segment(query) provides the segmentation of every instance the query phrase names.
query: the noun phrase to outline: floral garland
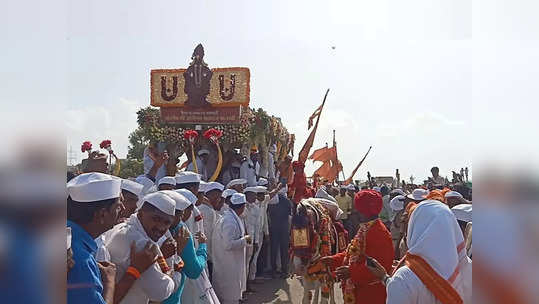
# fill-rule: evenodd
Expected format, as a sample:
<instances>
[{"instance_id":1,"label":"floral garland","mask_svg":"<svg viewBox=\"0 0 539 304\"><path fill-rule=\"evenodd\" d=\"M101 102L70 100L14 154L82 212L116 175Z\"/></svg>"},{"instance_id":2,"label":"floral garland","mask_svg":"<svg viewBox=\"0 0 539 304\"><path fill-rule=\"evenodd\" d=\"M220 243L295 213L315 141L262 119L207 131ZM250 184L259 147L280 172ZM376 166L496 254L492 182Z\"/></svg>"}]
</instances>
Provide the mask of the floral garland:
<instances>
[{"instance_id":1,"label":"floral garland","mask_svg":"<svg viewBox=\"0 0 539 304\"><path fill-rule=\"evenodd\" d=\"M315 233L316 242L312 242L314 246L318 246L319 252L319 257L331 256L332 237L331 230L331 219L328 210L319 203L317 202L310 202L319 211L320 215L319 229ZM319 281L321 284L323 298L329 298L330 291L333 286L334 281L332 275L326 271L325 267L319 260L310 266L305 278L310 281Z\"/></svg>"},{"instance_id":2,"label":"floral garland","mask_svg":"<svg viewBox=\"0 0 539 304\"><path fill-rule=\"evenodd\" d=\"M346 255L343 262L343 265L350 265L354 263L357 263L362 255L365 255L366 245L366 235L370 228L376 220L373 220L366 223L360 224L358 231L356 235L349 245L346 251ZM355 293L355 285L353 281L349 277L344 283L344 304L356 304Z\"/></svg>"},{"instance_id":3,"label":"floral garland","mask_svg":"<svg viewBox=\"0 0 539 304\"><path fill-rule=\"evenodd\" d=\"M242 111L239 124L215 124L203 125L202 133L209 129L215 129L221 131L223 134L219 141L226 150L233 148L240 148L247 143L251 144L255 142L257 138L265 137L267 144L279 142L281 146L288 147L290 143L291 136L278 118L268 115L262 108L255 111L247 108ZM137 113L137 122L145 140L156 142L164 142L178 146L183 152L187 147L183 137L184 130L195 129L195 124L182 124L182 125L163 123L160 118L160 113L159 108L147 107L140 109Z\"/></svg>"}]
</instances>

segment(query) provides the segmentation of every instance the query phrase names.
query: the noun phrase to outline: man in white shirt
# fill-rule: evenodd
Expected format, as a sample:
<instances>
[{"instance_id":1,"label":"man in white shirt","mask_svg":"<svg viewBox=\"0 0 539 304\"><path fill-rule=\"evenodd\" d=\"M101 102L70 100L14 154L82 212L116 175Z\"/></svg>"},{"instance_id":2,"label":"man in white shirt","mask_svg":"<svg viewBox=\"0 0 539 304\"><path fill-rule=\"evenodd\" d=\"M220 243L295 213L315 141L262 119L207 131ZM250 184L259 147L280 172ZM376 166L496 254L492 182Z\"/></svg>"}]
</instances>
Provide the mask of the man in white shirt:
<instances>
[{"instance_id":1,"label":"man in white shirt","mask_svg":"<svg viewBox=\"0 0 539 304\"><path fill-rule=\"evenodd\" d=\"M213 233L214 227L216 226L219 216L216 210L218 208L220 209L221 200L221 196L224 189L223 185L217 182L211 182L206 185L205 194L206 200L201 204L198 207L202 215L204 224L204 231L207 237L208 261L207 261L210 279L210 282L212 279L213 263L211 259L212 251L212 243L211 241Z\"/></svg>"},{"instance_id":2,"label":"man in white shirt","mask_svg":"<svg viewBox=\"0 0 539 304\"><path fill-rule=\"evenodd\" d=\"M114 227L111 236L106 245L113 263L117 266L118 274L133 273L136 281L120 303L149 303L149 301L162 301L169 297L181 284L181 274L170 267L163 258L163 254L159 248L158 241L165 235L173 221L175 212L175 201L164 193L155 192L144 196L142 207L125 222ZM141 274L131 266L131 249L133 243L138 251L149 244L161 259Z\"/></svg>"},{"instance_id":3,"label":"man in white shirt","mask_svg":"<svg viewBox=\"0 0 539 304\"><path fill-rule=\"evenodd\" d=\"M252 159L250 158L246 158L241 165L240 170L240 178L246 180L248 186L256 186L257 184L257 179L256 166Z\"/></svg>"},{"instance_id":4,"label":"man in white shirt","mask_svg":"<svg viewBox=\"0 0 539 304\"><path fill-rule=\"evenodd\" d=\"M246 258L247 274L248 276L247 281L246 292L253 292L251 284L254 279L256 272L256 258L255 253L257 253L261 242L260 237L261 224L260 220L261 216L260 212L260 208L256 202L257 195L258 191L257 187L247 187L244 191L247 203L245 213L245 224L247 233L252 236L253 240L253 246L247 246L247 254ZM252 280L249 274L251 273L250 266L253 265L253 268L252 272L254 272Z\"/></svg>"},{"instance_id":5,"label":"man in white shirt","mask_svg":"<svg viewBox=\"0 0 539 304\"><path fill-rule=\"evenodd\" d=\"M225 211L223 217L219 220L214 232L212 241L214 247L212 260L214 264L213 285L216 292L222 304L238 304L242 296L242 294L246 287L246 249L247 245L252 243L252 237L246 234L242 218L240 218L245 209L246 203L246 199L244 194L236 193L230 197L230 210Z\"/></svg>"}]
</instances>

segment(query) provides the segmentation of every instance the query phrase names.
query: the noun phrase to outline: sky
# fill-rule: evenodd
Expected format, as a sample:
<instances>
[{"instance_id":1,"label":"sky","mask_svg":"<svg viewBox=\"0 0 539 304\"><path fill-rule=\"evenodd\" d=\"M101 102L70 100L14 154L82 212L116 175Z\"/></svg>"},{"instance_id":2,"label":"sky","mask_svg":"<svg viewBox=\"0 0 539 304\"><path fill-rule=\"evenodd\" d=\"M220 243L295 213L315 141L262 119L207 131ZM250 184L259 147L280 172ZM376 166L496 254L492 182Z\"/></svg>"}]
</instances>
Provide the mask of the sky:
<instances>
[{"instance_id":1,"label":"sky","mask_svg":"<svg viewBox=\"0 0 539 304\"><path fill-rule=\"evenodd\" d=\"M205 61L212 67L244 66L251 70L251 107L260 107L281 118L288 130L296 135L296 152L300 149L308 135L307 119L320 103L326 88L330 89L313 150L331 141L332 130L336 130L339 156L347 176L371 145L373 149L355 178L365 179L367 170L374 176L394 175L397 168L406 181L412 174L418 181L426 178L435 164L444 176L463 167L472 168L472 158L487 153L494 160L514 152L510 147L498 148L500 136L523 143L529 152L537 149L537 144L526 139L533 135L530 119L537 108L532 98L539 65L537 36L534 29L539 23L532 13L539 6L532 1L523 1L529 9L512 10L506 6L506 1L379 0L291 1L107 1L95 0L53 3L38 0L37 11L26 12L23 1L12 8L37 22L36 26L22 23L10 12L1 13L5 20L19 22L17 27L2 30L17 47L7 49L2 68L12 75L0 78L9 90L0 91L0 97L14 105L13 112L24 113L30 127L33 116L58 127L66 137L66 150L72 147L77 163L83 157L79 145L89 139L96 147L102 139L110 139L119 157L127 155L128 136L136 127L136 110L150 104L150 69L187 67L192 50L199 42L205 46ZM506 112L508 101L515 97L528 103L511 113ZM17 79L35 74L35 81L21 83ZM312 173L319 164L307 163L307 173ZM515 125L527 131L514 133L508 127ZM19 68L23 64L33 67L30 71Z\"/></svg>"}]
</instances>

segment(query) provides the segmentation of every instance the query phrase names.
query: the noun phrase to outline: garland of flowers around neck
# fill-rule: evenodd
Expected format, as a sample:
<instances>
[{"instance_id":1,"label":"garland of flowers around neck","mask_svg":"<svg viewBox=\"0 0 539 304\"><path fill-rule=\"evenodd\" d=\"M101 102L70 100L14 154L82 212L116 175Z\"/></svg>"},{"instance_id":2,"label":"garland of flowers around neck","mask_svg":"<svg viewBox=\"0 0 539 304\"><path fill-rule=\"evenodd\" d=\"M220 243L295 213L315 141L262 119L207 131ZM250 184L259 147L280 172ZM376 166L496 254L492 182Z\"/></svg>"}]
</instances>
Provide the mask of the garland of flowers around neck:
<instances>
[{"instance_id":1,"label":"garland of flowers around neck","mask_svg":"<svg viewBox=\"0 0 539 304\"><path fill-rule=\"evenodd\" d=\"M373 220L366 223L360 224L358 231L356 235L349 245L346 251L346 255L344 259L343 265L351 265L358 262L361 256L365 255L366 245L366 235L370 228L376 220ZM355 293L355 285L353 281L349 278L342 284L345 284L344 289L344 304L356 304Z\"/></svg>"},{"instance_id":2,"label":"garland of flowers around neck","mask_svg":"<svg viewBox=\"0 0 539 304\"><path fill-rule=\"evenodd\" d=\"M328 210L319 203L317 202L311 202L320 213L319 231L315 231L315 236L319 237L317 244L319 244L319 257L331 256L331 219ZM328 273L320 261L316 261L311 267L313 269L317 269L318 271L307 272L306 279L310 281L317 281L321 283L322 293L322 298L329 298L330 290L333 286L333 279L330 273Z\"/></svg>"}]
</instances>

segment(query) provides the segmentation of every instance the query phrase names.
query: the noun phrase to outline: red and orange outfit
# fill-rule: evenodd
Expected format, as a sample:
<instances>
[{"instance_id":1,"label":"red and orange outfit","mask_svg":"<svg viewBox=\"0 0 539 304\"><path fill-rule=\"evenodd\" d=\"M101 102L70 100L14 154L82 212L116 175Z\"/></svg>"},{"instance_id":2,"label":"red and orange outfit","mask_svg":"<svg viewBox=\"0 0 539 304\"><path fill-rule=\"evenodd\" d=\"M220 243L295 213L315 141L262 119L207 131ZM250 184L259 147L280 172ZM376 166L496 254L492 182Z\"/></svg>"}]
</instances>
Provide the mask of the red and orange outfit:
<instances>
[{"instance_id":1,"label":"red and orange outfit","mask_svg":"<svg viewBox=\"0 0 539 304\"><path fill-rule=\"evenodd\" d=\"M369 222L360 224L359 229L356 235L349 245L346 251L332 256L333 262L331 266L332 270L342 266L350 266L350 278L343 285L343 291L344 299L346 304L384 304L386 300L386 287L366 268L366 260L365 256L374 257L390 274L394 255L392 242L390 233L379 218Z\"/></svg>"},{"instance_id":2,"label":"red and orange outfit","mask_svg":"<svg viewBox=\"0 0 539 304\"><path fill-rule=\"evenodd\" d=\"M386 227L380 219L376 218L368 222L362 223L359 225L357 233L348 246L346 251L332 256L331 270L335 270L339 266L349 266L350 277L342 284L343 288L344 304L384 304L386 301L386 288L369 270L366 265L366 255L375 259L386 269L387 273L391 273L394 251L391 236ZM380 213L383 204L381 196L378 192L371 190L362 190L355 195L354 202L356 210L367 218L371 218L376 216Z\"/></svg>"}]
</instances>

